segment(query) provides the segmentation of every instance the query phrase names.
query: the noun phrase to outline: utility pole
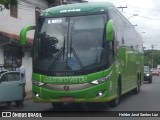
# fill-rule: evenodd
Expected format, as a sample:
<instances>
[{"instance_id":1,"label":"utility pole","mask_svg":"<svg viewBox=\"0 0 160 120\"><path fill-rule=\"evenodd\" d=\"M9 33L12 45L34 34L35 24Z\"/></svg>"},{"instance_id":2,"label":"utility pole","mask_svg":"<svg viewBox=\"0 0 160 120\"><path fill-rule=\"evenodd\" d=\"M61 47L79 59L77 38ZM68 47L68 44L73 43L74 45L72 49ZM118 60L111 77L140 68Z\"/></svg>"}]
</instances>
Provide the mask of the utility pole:
<instances>
[{"instance_id":1,"label":"utility pole","mask_svg":"<svg viewBox=\"0 0 160 120\"><path fill-rule=\"evenodd\" d=\"M152 71L153 69L153 48L154 48L153 44L151 45L152 51Z\"/></svg>"},{"instance_id":2,"label":"utility pole","mask_svg":"<svg viewBox=\"0 0 160 120\"><path fill-rule=\"evenodd\" d=\"M153 54L153 50L154 46L157 46L152 44L151 46L152 50L152 69L153 71L153 67L154 63L153 65L154 61L153 58L154 58Z\"/></svg>"},{"instance_id":3,"label":"utility pole","mask_svg":"<svg viewBox=\"0 0 160 120\"><path fill-rule=\"evenodd\" d=\"M123 7L121 6L116 8L121 8L123 12L124 7L125 8L127 8L127 6Z\"/></svg>"}]
</instances>

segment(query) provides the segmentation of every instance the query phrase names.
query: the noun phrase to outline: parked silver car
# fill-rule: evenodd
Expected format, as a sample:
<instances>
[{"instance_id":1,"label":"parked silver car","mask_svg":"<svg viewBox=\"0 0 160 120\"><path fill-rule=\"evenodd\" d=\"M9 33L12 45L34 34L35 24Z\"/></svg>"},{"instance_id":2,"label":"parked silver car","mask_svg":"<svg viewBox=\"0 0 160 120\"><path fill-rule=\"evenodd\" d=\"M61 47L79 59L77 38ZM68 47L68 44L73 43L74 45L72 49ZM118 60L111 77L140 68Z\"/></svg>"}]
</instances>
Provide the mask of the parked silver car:
<instances>
[{"instance_id":1,"label":"parked silver car","mask_svg":"<svg viewBox=\"0 0 160 120\"><path fill-rule=\"evenodd\" d=\"M20 103L23 99L23 88L22 83L20 79L20 72L12 71L2 71L4 72L0 73L0 104L4 103L8 103L15 102L16 105L19 105L19 101Z\"/></svg>"}]
</instances>

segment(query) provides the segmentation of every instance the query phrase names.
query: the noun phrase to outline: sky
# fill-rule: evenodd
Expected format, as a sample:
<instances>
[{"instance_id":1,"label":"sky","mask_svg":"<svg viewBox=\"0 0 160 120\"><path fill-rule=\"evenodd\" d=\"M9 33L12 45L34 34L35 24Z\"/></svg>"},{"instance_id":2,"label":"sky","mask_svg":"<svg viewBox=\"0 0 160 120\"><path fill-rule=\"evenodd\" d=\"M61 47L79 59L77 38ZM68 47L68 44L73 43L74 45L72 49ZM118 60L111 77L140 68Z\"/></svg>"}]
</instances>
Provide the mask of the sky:
<instances>
[{"instance_id":1,"label":"sky","mask_svg":"<svg viewBox=\"0 0 160 120\"><path fill-rule=\"evenodd\" d=\"M127 6L127 8L124 8L123 11L120 8L119 11L134 25L136 25L135 28L141 35L143 39L143 45L145 48L146 49L152 49L151 45L152 47L153 45L153 49L157 49L160 50L160 0L89 0L87 1L94 2L106 2L108 1L114 3L115 6L118 7L123 6L123 7ZM137 14L137 16L133 16L136 14Z\"/></svg>"}]
</instances>

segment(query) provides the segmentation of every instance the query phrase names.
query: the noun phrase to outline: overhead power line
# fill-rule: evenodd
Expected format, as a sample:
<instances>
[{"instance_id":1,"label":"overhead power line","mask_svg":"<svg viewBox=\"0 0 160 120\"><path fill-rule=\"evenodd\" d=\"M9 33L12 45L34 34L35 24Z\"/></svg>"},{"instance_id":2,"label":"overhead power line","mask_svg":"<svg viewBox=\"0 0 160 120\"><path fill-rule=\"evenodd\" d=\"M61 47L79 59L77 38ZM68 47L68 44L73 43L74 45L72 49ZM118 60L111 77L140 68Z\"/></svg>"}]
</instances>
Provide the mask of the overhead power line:
<instances>
[{"instance_id":1,"label":"overhead power line","mask_svg":"<svg viewBox=\"0 0 160 120\"><path fill-rule=\"evenodd\" d=\"M156 9L146 8L142 8L134 6L130 6L129 4L129 7L134 8L143 9L155 11L160 12L160 9Z\"/></svg>"},{"instance_id":2,"label":"overhead power line","mask_svg":"<svg viewBox=\"0 0 160 120\"><path fill-rule=\"evenodd\" d=\"M138 17L143 17L144 18L156 20L160 20L160 18L152 18L144 16L140 16Z\"/></svg>"},{"instance_id":3,"label":"overhead power line","mask_svg":"<svg viewBox=\"0 0 160 120\"><path fill-rule=\"evenodd\" d=\"M142 17L147 19L160 20L160 18L154 18L143 16L138 15L137 17ZM123 11L123 13L124 13L132 15L132 13L128 13Z\"/></svg>"},{"instance_id":4,"label":"overhead power line","mask_svg":"<svg viewBox=\"0 0 160 120\"><path fill-rule=\"evenodd\" d=\"M147 29L151 30L160 31L160 29L147 28L143 27L137 27L135 28L143 29Z\"/></svg>"}]
</instances>

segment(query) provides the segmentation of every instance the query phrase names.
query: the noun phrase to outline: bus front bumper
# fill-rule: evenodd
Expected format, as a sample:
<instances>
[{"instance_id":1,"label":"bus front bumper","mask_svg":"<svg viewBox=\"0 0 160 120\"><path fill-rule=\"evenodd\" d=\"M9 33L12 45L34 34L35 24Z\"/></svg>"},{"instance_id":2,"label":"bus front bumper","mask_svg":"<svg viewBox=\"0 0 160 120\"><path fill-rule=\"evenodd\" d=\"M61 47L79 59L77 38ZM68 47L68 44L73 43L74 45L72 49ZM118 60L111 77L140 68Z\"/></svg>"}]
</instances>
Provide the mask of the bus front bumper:
<instances>
[{"instance_id":1,"label":"bus front bumper","mask_svg":"<svg viewBox=\"0 0 160 120\"><path fill-rule=\"evenodd\" d=\"M33 97L33 101L36 102L44 102L48 103L61 102L67 103L74 102L106 102L111 100L117 97L115 92L114 94L110 91L109 93L108 88L109 88L107 82L105 82L98 85L94 85L94 86L83 89L77 90L62 91L46 89L47 88L39 87L34 85L32 86L33 91L32 95ZM110 94L112 93L112 95Z\"/></svg>"}]
</instances>

